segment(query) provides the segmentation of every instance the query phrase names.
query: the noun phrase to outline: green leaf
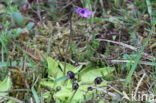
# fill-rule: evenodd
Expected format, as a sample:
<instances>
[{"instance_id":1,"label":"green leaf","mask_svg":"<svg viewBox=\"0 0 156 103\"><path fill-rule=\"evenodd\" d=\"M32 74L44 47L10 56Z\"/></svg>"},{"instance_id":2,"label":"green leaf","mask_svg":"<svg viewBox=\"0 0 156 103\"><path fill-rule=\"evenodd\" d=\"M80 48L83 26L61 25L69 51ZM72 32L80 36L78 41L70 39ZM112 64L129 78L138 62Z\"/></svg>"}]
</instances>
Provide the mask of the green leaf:
<instances>
[{"instance_id":1,"label":"green leaf","mask_svg":"<svg viewBox=\"0 0 156 103\"><path fill-rule=\"evenodd\" d=\"M84 100L84 96L85 92L84 92L79 89L77 90L75 94L73 93L76 91L72 90L71 86L70 84L70 88L68 87L62 87L60 91L54 94L55 101L56 100L60 100L64 102L71 103L69 102L74 103L78 103L83 101ZM71 98L72 96L72 100Z\"/></svg>"},{"instance_id":2,"label":"green leaf","mask_svg":"<svg viewBox=\"0 0 156 103\"><path fill-rule=\"evenodd\" d=\"M60 77L54 80L56 81L53 82L57 82L61 81L66 80L70 77L66 76L61 76L63 77Z\"/></svg>"},{"instance_id":3,"label":"green leaf","mask_svg":"<svg viewBox=\"0 0 156 103\"><path fill-rule=\"evenodd\" d=\"M12 20L15 21L13 22L19 26L23 26L25 24L24 19L25 19L23 15L19 12L15 12L11 13Z\"/></svg>"},{"instance_id":4,"label":"green leaf","mask_svg":"<svg viewBox=\"0 0 156 103\"><path fill-rule=\"evenodd\" d=\"M66 88L67 87L62 87L60 91L54 94L54 95L55 100L60 100L64 101L68 99L70 98L68 97L71 97L73 93L72 94L72 89Z\"/></svg>"},{"instance_id":5,"label":"green leaf","mask_svg":"<svg viewBox=\"0 0 156 103\"><path fill-rule=\"evenodd\" d=\"M30 30L32 29L35 24L33 22L29 22L26 26L27 29Z\"/></svg>"},{"instance_id":6,"label":"green leaf","mask_svg":"<svg viewBox=\"0 0 156 103\"><path fill-rule=\"evenodd\" d=\"M93 68L87 68L83 71L82 72L81 74L80 72L81 83L94 83L94 79L97 77L100 77L105 76L111 73L115 70L113 67L109 67L99 68L95 68L91 67Z\"/></svg>"},{"instance_id":7,"label":"green leaf","mask_svg":"<svg viewBox=\"0 0 156 103\"><path fill-rule=\"evenodd\" d=\"M58 72L61 72L58 67L58 62L53 59L49 57L47 58L48 66L48 75L54 77L56 77Z\"/></svg>"},{"instance_id":8,"label":"green leaf","mask_svg":"<svg viewBox=\"0 0 156 103\"><path fill-rule=\"evenodd\" d=\"M35 89L34 88L33 86L31 90L32 90L32 93L34 97L36 103L40 103L40 99Z\"/></svg>"},{"instance_id":9,"label":"green leaf","mask_svg":"<svg viewBox=\"0 0 156 103\"><path fill-rule=\"evenodd\" d=\"M6 77L3 81L0 82L0 91L8 91L12 86L12 82L10 77ZM7 93L0 93L0 96L5 96L9 94ZM1 97L0 98L1 101Z\"/></svg>"},{"instance_id":10,"label":"green leaf","mask_svg":"<svg viewBox=\"0 0 156 103\"><path fill-rule=\"evenodd\" d=\"M43 94L44 102L47 103L51 103L49 102L53 99L52 98L51 92L48 91Z\"/></svg>"},{"instance_id":11,"label":"green leaf","mask_svg":"<svg viewBox=\"0 0 156 103\"><path fill-rule=\"evenodd\" d=\"M83 99L84 101L84 96L85 92L84 92L79 89L78 89L74 95L74 97L72 99L72 103L82 103Z\"/></svg>"},{"instance_id":12,"label":"green leaf","mask_svg":"<svg viewBox=\"0 0 156 103\"><path fill-rule=\"evenodd\" d=\"M45 78L43 79L41 79L40 84L43 88L44 87L51 89L55 89L54 88L55 85L53 81Z\"/></svg>"}]
</instances>

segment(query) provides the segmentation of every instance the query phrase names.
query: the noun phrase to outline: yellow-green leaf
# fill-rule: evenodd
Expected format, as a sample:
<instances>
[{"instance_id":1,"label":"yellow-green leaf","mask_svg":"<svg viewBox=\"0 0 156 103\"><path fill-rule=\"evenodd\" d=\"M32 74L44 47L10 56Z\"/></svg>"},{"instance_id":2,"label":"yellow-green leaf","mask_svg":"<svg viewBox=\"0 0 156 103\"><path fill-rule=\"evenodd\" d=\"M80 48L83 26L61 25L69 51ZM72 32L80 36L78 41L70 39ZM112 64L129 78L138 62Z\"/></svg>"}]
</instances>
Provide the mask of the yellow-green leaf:
<instances>
[{"instance_id":1,"label":"yellow-green leaf","mask_svg":"<svg viewBox=\"0 0 156 103\"><path fill-rule=\"evenodd\" d=\"M6 77L3 81L0 81L0 91L3 91L1 92L5 91L8 91L12 86L12 82L10 77ZM0 96L4 96L8 95L8 93L2 93L0 92ZM1 97L0 98L1 101Z\"/></svg>"},{"instance_id":2,"label":"yellow-green leaf","mask_svg":"<svg viewBox=\"0 0 156 103\"><path fill-rule=\"evenodd\" d=\"M50 57L47 58L48 66L48 75L54 77L58 76L57 75L58 70L60 73L58 66L58 62Z\"/></svg>"},{"instance_id":3,"label":"yellow-green leaf","mask_svg":"<svg viewBox=\"0 0 156 103\"><path fill-rule=\"evenodd\" d=\"M81 74L80 72L81 83L94 83L94 79L97 77L100 77L105 76L113 72L115 69L111 67L105 67L103 68L86 68L86 70L84 70Z\"/></svg>"}]
</instances>

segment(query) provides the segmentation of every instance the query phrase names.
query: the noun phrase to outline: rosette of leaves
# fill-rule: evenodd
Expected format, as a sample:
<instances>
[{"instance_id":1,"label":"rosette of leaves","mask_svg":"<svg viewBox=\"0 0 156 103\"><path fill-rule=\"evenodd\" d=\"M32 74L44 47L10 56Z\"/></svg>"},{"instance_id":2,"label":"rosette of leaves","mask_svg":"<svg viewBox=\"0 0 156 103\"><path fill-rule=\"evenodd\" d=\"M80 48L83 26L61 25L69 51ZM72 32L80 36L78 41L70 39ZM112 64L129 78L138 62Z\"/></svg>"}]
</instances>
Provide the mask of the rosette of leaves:
<instances>
[{"instance_id":1,"label":"rosette of leaves","mask_svg":"<svg viewBox=\"0 0 156 103\"><path fill-rule=\"evenodd\" d=\"M95 86L94 80L95 80L96 77L103 77L113 72L114 70L115 69L111 67L97 68L91 67L89 66L82 69L82 66L76 67L68 63L60 62L49 57L47 58L48 66L48 78L42 78L44 79L40 80L40 84L39 88L43 95L43 97L46 102L50 102L54 101L57 103L64 103L68 102L76 103L83 102L87 99L92 97L92 94L96 93L97 91L94 89L90 91L88 91L88 87L93 86ZM71 79L67 76L67 72L70 71L71 71L75 73L75 78L77 79ZM72 88L72 84L75 83L75 82L79 84L79 88L77 90L73 90ZM97 85L95 85L101 87L107 85L107 81L105 79L101 84ZM80 70L81 68L81 72Z\"/></svg>"}]
</instances>

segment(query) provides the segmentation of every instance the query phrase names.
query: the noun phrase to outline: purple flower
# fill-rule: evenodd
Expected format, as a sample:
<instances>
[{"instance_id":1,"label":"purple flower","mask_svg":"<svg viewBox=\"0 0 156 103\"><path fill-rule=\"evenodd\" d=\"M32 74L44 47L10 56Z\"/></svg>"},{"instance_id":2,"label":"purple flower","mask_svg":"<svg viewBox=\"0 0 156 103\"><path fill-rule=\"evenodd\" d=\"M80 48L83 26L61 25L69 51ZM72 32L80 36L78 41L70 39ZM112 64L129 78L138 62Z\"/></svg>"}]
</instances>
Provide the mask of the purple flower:
<instances>
[{"instance_id":1,"label":"purple flower","mask_svg":"<svg viewBox=\"0 0 156 103\"><path fill-rule=\"evenodd\" d=\"M74 12L75 12L81 16L82 17L86 18L90 18L92 15L94 13L87 8L77 8L79 9L75 9Z\"/></svg>"}]
</instances>

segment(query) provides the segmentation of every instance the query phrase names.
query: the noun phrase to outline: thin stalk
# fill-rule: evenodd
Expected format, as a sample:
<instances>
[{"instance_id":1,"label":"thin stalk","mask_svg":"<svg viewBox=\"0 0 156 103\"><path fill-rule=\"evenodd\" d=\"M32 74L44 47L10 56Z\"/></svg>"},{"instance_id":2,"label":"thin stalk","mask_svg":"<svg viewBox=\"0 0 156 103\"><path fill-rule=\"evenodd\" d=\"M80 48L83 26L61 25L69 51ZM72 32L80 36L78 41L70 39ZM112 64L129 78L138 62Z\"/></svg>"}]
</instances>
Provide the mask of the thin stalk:
<instances>
[{"instance_id":1,"label":"thin stalk","mask_svg":"<svg viewBox=\"0 0 156 103\"><path fill-rule=\"evenodd\" d=\"M70 35L68 41L68 48L70 51L70 45L73 37L73 33L72 22L72 10L69 15L69 23ZM64 72L64 76L66 73L66 66L67 58L65 58Z\"/></svg>"},{"instance_id":2,"label":"thin stalk","mask_svg":"<svg viewBox=\"0 0 156 103\"><path fill-rule=\"evenodd\" d=\"M1 61L4 62L4 49L2 45L1 52L2 56L1 57Z\"/></svg>"}]
</instances>

